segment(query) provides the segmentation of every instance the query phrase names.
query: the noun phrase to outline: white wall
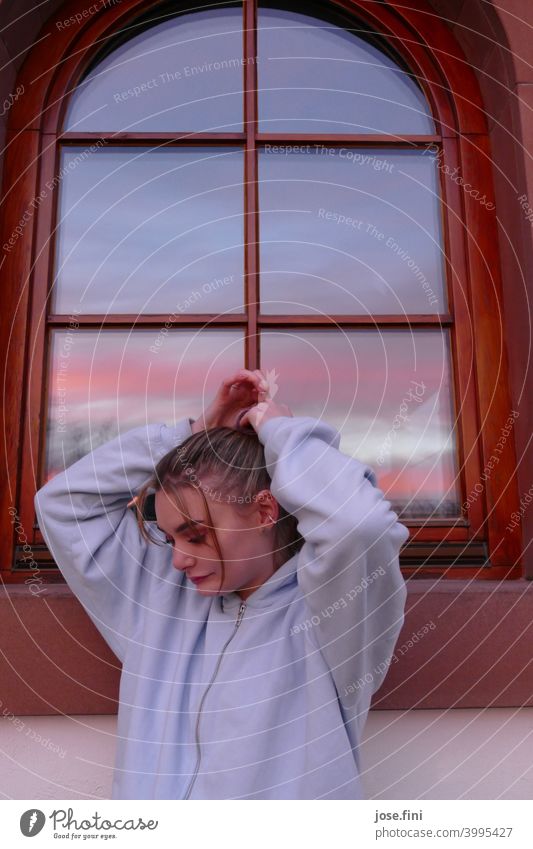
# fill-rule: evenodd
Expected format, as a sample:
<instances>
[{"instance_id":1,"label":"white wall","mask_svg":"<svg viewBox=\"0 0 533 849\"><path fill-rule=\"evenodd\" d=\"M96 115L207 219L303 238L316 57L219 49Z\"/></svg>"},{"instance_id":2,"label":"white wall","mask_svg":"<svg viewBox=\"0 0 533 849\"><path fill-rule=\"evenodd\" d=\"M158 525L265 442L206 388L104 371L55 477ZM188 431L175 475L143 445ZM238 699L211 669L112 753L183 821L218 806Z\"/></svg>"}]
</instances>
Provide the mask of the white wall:
<instances>
[{"instance_id":1,"label":"white wall","mask_svg":"<svg viewBox=\"0 0 533 849\"><path fill-rule=\"evenodd\" d=\"M499 708L393 711L370 711L361 748L362 777L368 798L389 799L533 799L533 707L522 708Z\"/></svg>"},{"instance_id":2,"label":"white wall","mask_svg":"<svg viewBox=\"0 0 533 849\"><path fill-rule=\"evenodd\" d=\"M506 709L386 711L370 711L361 748L362 777L368 799L533 799L533 708ZM116 716L85 716L45 717L2 717L0 724L0 798L17 799L109 799L115 750Z\"/></svg>"}]
</instances>

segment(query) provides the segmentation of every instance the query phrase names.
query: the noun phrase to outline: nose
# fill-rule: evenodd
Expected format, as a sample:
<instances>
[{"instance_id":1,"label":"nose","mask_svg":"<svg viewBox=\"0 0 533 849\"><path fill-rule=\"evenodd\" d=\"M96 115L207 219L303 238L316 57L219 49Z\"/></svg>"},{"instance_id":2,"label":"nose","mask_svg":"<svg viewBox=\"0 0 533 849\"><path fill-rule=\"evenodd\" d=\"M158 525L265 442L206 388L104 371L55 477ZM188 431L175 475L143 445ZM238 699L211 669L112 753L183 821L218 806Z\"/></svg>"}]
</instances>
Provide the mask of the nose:
<instances>
[{"instance_id":1,"label":"nose","mask_svg":"<svg viewBox=\"0 0 533 849\"><path fill-rule=\"evenodd\" d=\"M177 570L183 571L190 568L194 565L196 559L189 555L188 555L181 551L174 545L173 551L173 555L172 559L173 565Z\"/></svg>"}]
</instances>

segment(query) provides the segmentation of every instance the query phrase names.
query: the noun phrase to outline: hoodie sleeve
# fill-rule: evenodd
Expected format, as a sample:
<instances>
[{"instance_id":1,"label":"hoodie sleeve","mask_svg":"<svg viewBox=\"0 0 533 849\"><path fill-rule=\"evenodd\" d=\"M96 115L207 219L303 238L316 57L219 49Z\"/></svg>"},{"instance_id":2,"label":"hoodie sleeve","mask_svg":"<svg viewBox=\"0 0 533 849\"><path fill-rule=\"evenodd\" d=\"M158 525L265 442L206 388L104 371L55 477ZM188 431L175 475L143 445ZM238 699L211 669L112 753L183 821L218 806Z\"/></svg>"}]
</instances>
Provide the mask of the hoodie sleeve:
<instances>
[{"instance_id":1,"label":"hoodie sleeve","mask_svg":"<svg viewBox=\"0 0 533 849\"><path fill-rule=\"evenodd\" d=\"M34 502L38 523L46 543L66 581L116 656L123 662L129 638L141 615L149 581L153 576L144 564L148 543L141 537L134 512L126 506L133 496L150 477L159 459L190 436L192 419L184 418L174 425L152 424L132 429L97 448L54 477L36 492Z\"/></svg>"},{"instance_id":2,"label":"hoodie sleeve","mask_svg":"<svg viewBox=\"0 0 533 849\"><path fill-rule=\"evenodd\" d=\"M321 651L332 674L341 704L346 710L357 706L360 718L364 719L373 693L380 687L386 674L403 622L407 590L399 565L399 550L410 534L377 486L376 477L371 467L339 451L340 433L329 424L311 417L276 416L258 427L258 436L264 447L266 465L271 478L271 491L280 504L297 518L298 528L305 541L297 556L297 579L309 609L309 619L300 627L308 632L312 644Z\"/></svg>"}]
</instances>

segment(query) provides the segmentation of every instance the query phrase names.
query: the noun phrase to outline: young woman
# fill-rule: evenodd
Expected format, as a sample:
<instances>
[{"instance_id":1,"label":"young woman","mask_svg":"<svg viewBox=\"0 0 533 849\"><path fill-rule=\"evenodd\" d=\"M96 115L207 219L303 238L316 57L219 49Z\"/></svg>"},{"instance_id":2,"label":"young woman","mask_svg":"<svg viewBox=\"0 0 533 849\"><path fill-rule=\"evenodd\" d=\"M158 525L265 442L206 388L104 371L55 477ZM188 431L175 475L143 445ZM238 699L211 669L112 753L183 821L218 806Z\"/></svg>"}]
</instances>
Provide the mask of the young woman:
<instances>
[{"instance_id":1,"label":"young woman","mask_svg":"<svg viewBox=\"0 0 533 849\"><path fill-rule=\"evenodd\" d=\"M272 400L262 371L241 370L223 382L213 402L197 422L187 417L173 426L154 424L135 428L93 451L44 485L34 498L39 525L64 577L122 664L115 769L112 787L113 799L363 799L358 748L371 697L383 682L404 618L406 587L399 568L399 551L409 534L378 487L371 467L339 451L340 433L323 421L307 416L293 416L289 408Z\"/></svg>"}]
</instances>

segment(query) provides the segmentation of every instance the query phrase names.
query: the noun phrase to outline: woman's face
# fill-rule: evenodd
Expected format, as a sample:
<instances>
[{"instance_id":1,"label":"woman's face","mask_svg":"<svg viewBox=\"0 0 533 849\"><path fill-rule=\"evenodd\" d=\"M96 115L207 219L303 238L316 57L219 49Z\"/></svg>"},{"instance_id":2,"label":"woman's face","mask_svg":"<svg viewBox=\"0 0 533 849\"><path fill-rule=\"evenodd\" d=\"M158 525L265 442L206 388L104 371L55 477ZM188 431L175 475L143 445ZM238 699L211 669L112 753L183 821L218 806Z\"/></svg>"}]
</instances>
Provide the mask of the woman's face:
<instances>
[{"instance_id":1,"label":"woman's face","mask_svg":"<svg viewBox=\"0 0 533 849\"><path fill-rule=\"evenodd\" d=\"M173 550L173 564L176 569L186 572L187 577L202 595L214 595L224 592L238 592L244 600L274 573L274 525L278 515L278 505L269 490L262 490L251 503L237 506L229 501L212 497L205 493L224 560L226 578L221 586L222 568L219 556L207 524L208 520L202 495L198 490L190 487L181 487L180 494L195 523L191 526L184 515L180 512L171 494L163 489L155 493L155 509L158 527L166 536L167 541Z\"/></svg>"}]
</instances>

